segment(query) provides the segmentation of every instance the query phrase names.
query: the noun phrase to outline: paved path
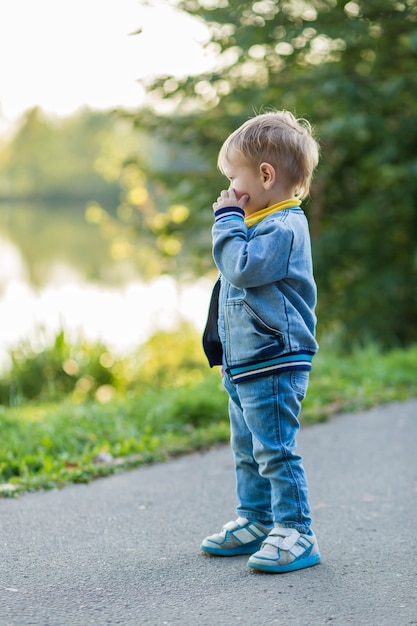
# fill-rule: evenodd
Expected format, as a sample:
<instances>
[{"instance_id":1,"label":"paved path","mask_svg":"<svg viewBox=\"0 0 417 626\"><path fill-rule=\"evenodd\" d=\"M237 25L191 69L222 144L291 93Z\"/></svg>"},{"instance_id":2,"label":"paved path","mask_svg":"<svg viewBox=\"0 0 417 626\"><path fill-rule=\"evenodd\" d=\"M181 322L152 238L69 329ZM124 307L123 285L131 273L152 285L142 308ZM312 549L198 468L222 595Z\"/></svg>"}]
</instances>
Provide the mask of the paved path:
<instances>
[{"instance_id":1,"label":"paved path","mask_svg":"<svg viewBox=\"0 0 417 626\"><path fill-rule=\"evenodd\" d=\"M227 447L116 475L87 485L71 486L59 491L26 495L17 500L0 500L0 626L174 625L179 626L285 626L409 626L417 623L416 575L417 565L417 401L389 405L365 413L335 417L328 423L303 429L298 442L309 477L315 529L319 539L323 560L320 566L284 575L271 575L252 572L246 566L246 557L214 559L199 552L199 541L234 516L234 477L230 451Z\"/></svg>"}]
</instances>

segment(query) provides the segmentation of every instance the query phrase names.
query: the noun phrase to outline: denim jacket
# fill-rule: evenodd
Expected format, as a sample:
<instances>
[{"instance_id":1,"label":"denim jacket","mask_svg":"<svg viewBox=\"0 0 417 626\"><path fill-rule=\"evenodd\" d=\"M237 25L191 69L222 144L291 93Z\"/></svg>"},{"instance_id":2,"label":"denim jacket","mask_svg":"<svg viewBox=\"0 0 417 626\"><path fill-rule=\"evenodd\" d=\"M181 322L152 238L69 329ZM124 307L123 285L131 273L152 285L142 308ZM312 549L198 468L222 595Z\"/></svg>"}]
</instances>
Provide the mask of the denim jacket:
<instances>
[{"instance_id":1,"label":"denim jacket","mask_svg":"<svg viewBox=\"0 0 417 626\"><path fill-rule=\"evenodd\" d=\"M314 311L316 303L316 287L313 275L310 238L307 220L301 208L296 207L275 212L248 229L244 222L244 212L238 207L216 210L213 231L213 257L220 274L219 279L214 287L206 326L203 336L203 344L210 366L223 364L228 374L234 382L285 371L311 369L311 361L318 348L315 336L316 317Z\"/></svg>"}]
</instances>

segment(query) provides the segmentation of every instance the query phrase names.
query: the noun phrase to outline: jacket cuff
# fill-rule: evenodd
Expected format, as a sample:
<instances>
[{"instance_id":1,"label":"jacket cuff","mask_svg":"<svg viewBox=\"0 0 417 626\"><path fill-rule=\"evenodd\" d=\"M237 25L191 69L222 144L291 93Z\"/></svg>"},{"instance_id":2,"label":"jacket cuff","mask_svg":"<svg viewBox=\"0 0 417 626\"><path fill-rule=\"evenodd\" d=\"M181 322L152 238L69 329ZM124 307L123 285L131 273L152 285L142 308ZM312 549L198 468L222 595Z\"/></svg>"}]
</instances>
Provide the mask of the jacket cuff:
<instances>
[{"instance_id":1,"label":"jacket cuff","mask_svg":"<svg viewBox=\"0 0 417 626\"><path fill-rule=\"evenodd\" d=\"M245 215L244 210L239 207L235 206L225 207L216 210L214 214L216 222L221 221L225 221L231 219L237 219L244 220Z\"/></svg>"}]
</instances>

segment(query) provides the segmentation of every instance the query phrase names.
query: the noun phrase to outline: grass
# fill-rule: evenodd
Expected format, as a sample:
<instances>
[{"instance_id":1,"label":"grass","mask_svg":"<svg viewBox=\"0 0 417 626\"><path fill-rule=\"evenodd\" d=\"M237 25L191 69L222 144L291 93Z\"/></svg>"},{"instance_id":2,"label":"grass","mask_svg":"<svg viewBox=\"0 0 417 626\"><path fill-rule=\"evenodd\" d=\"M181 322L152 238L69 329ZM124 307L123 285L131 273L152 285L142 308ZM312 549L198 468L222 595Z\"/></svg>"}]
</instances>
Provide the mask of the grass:
<instances>
[{"instance_id":1,"label":"grass","mask_svg":"<svg viewBox=\"0 0 417 626\"><path fill-rule=\"evenodd\" d=\"M330 416L340 412L355 412L388 402L404 400L417 397L417 380L415 375L417 364L417 345L405 350L395 350L385 353L380 351L374 346L370 346L365 349L354 349L351 354L342 356L328 352L319 353L314 362L309 391L303 407L304 422L324 421Z\"/></svg>"},{"instance_id":2,"label":"grass","mask_svg":"<svg viewBox=\"0 0 417 626\"><path fill-rule=\"evenodd\" d=\"M87 482L94 478L146 463L165 461L177 455L208 448L229 441L229 430L227 412L227 399L217 371L209 371L204 379L174 387L146 390L137 395L127 395L102 404L93 400L79 405L69 399L56 403L28 403L22 406L9 408L0 407L0 496L14 497L24 492L61 487L68 483ZM324 421L339 412L363 410L382 403L417 397L417 347L384 353L371 346L343 357L323 351L317 355L310 381L310 388L303 407L302 423L306 425Z\"/></svg>"}]
</instances>

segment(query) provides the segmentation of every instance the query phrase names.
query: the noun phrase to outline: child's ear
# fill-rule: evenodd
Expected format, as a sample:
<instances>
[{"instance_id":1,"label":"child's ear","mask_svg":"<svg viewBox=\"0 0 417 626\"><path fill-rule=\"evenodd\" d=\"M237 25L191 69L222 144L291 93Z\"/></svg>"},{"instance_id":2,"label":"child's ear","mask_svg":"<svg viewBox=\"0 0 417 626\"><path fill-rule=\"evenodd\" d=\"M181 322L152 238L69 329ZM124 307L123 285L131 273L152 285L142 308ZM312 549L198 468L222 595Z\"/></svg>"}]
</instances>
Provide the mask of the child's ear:
<instances>
[{"instance_id":1,"label":"child's ear","mask_svg":"<svg viewBox=\"0 0 417 626\"><path fill-rule=\"evenodd\" d=\"M260 166L260 171L263 185L265 189L270 189L275 182L276 178L276 173L275 169L271 164L267 162L263 162Z\"/></svg>"}]
</instances>

